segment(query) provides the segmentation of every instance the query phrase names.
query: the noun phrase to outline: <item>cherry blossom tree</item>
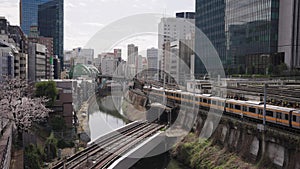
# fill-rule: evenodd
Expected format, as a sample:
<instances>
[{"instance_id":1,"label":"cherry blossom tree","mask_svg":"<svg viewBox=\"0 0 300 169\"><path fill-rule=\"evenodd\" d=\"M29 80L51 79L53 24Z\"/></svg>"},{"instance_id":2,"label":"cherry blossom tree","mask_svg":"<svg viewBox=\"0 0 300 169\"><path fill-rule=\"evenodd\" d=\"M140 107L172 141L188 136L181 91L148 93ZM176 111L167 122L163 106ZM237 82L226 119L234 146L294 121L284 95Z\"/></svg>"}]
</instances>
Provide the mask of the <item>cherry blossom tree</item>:
<instances>
[{"instance_id":1,"label":"cherry blossom tree","mask_svg":"<svg viewBox=\"0 0 300 169\"><path fill-rule=\"evenodd\" d=\"M42 122L48 115L51 110L45 107L45 103L48 101L44 98L34 98L34 92L32 87L26 83L26 81L19 79L14 79L4 78L0 83L0 114L1 122L13 122L17 128L19 135L24 131L28 131L31 127L34 122Z\"/></svg>"}]
</instances>

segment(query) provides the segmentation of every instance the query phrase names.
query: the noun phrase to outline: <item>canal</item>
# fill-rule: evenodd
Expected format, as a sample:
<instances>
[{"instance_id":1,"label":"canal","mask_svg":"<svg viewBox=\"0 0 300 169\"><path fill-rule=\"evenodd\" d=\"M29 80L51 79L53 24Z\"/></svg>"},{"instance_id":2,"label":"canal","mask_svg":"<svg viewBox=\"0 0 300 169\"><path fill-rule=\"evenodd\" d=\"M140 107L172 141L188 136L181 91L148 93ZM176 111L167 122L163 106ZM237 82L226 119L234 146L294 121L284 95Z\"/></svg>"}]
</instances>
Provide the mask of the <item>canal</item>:
<instances>
[{"instance_id":1,"label":"canal","mask_svg":"<svg viewBox=\"0 0 300 169\"><path fill-rule=\"evenodd\" d=\"M89 113L89 124L91 136L91 140L94 140L100 136L107 133L112 131L125 125L129 122L122 115L122 110L118 111L114 110L111 104L113 103L112 98L108 97L106 98L101 100L102 104L100 102L96 103L93 103L98 105L92 105L92 112ZM175 160L171 158L170 154L167 151L166 153L156 156L142 159L136 164L131 168L134 169L190 169L182 165Z\"/></svg>"}]
</instances>

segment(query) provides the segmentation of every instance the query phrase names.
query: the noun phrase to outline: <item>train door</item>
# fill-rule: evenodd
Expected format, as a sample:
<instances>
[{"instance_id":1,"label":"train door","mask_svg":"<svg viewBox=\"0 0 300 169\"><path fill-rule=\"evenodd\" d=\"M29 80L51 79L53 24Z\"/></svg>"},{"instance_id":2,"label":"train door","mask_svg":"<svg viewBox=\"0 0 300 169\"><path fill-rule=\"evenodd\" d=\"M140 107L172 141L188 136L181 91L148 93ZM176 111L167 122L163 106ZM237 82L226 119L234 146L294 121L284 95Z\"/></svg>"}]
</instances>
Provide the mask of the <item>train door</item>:
<instances>
[{"instance_id":1,"label":"train door","mask_svg":"<svg viewBox=\"0 0 300 169\"><path fill-rule=\"evenodd\" d=\"M294 111L290 111L289 114L289 127L292 127L292 117L293 119L292 115L293 116L292 112Z\"/></svg>"}]
</instances>

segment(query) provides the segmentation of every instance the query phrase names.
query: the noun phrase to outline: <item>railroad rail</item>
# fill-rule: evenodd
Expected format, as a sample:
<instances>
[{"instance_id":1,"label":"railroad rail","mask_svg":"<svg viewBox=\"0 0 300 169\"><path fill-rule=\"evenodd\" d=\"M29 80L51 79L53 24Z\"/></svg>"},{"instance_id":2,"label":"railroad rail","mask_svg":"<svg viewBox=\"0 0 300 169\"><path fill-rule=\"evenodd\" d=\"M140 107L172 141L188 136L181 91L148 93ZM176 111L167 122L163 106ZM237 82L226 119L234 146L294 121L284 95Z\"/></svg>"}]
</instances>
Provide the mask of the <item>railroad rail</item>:
<instances>
[{"instance_id":1,"label":"railroad rail","mask_svg":"<svg viewBox=\"0 0 300 169\"><path fill-rule=\"evenodd\" d=\"M70 157L65 160L60 162L53 167L53 169L59 169L68 168L72 169L91 168L106 168L122 155L140 143L145 139L156 133L156 132L164 127L163 125L153 124L146 122L139 122L132 125L125 129L119 131L119 132L100 138L88 147L85 149Z\"/></svg>"}]
</instances>

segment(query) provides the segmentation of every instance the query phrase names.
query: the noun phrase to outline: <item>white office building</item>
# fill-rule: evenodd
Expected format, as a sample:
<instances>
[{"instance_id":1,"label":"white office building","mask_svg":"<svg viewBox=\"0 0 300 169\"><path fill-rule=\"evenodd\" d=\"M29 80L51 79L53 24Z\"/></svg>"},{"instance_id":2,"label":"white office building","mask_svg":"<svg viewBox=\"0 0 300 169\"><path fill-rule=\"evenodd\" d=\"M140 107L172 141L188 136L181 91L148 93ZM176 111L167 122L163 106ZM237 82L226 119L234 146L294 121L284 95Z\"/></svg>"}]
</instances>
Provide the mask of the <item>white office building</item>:
<instances>
[{"instance_id":1,"label":"white office building","mask_svg":"<svg viewBox=\"0 0 300 169\"><path fill-rule=\"evenodd\" d=\"M158 59L161 63L160 64L160 68L161 70L165 70L165 62L163 50L166 43L178 40L185 39L187 35L191 34L195 32L195 19L190 19L194 17L190 17L186 16L187 17L174 17L162 18L160 24L159 22L158 34L159 32L158 39L158 51L159 49Z\"/></svg>"}]
</instances>

